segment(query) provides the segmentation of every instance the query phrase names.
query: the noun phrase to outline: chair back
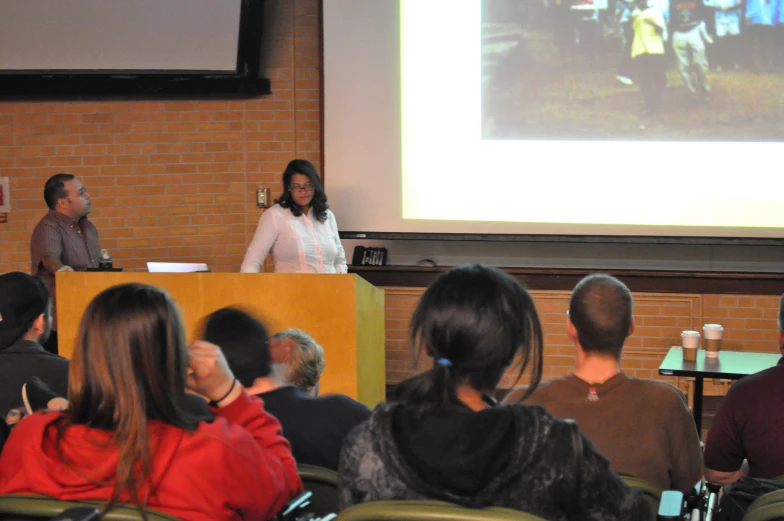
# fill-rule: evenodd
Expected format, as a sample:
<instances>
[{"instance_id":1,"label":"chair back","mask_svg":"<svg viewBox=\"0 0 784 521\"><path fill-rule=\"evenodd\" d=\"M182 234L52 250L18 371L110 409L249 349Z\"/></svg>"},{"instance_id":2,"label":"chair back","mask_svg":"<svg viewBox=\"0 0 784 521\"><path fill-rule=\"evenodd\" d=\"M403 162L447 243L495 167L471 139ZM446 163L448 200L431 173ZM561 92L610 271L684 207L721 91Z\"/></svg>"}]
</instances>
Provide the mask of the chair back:
<instances>
[{"instance_id":1,"label":"chair back","mask_svg":"<svg viewBox=\"0 0 784 521\"><path fill-rule=\"evenodd\" d=\"M0 496L0 521L31 521L48 520L56 516L66 509L80 507L95 507L100 510L106 502L85 501L81 502L69 501L62 501L49 497L37 495L7 494ZM127 505L118 505L100 518L105 521L142 521L143 517L136 507ZM159 512L148 510L146 512L148 521L178 521L175 517Z\"/></svg>"},{"instance_id":2,"label":"chair back","mask_svg":"<svg viewBox=\"0 0 784 521\"><path fill-rule=\"evenodd\" d=\"M779 490L764 494L753 501L749 506L744 516L744 519L758 509L775 504L784 503L784 490Z\"/></svg>"},{"instance_id":3,"label":"chair back","mask_svg":"<svg viewBox=\"0 0 784 521\"><path fill-rule=\"evenodd\" d=\"M643 494L651 509L653 515L652 519L656 519L658 512L662 494L662 490L655 485L645 480L631 476L625 475L620 475L621 479L629 486L641 491Z\"/></svg>"},{"instance_id":4,"label":"chair back","mask_svg":"<svg viewBox=\"0 0 784 521\"><path fill-rule=\"evenodd\" d=\"M441 501L427 500L391 500L369 502L352 506L340 512L335 521L482 521L546 521L535 515L511 509L497 507L479 508L469 508Z\"/></svg>"},{"instance_id":5,"label":"chair back","mask_svg":"<svg viewBox=\"0 0 784 521\"><path fill-rule=\"evenodd\" d=\"M784 503L780 502L773 503L757 508L753 511L747 511L743 518L743 521L779 521L784 520Z\"/></svg>"},{"instance_id":6,"label":"chair back","mask_svg":"<svg viewBox=\"0 0 784 521\"><path fill-rule=\"evenodd\" d=\"M318 517L323 517L329 514L338 512L338 474L333 470L313 465L303 464L297 465L299 475L303 483L304 489L313 493L312 502L312 511Z\"/></svg>"}]
</instances>

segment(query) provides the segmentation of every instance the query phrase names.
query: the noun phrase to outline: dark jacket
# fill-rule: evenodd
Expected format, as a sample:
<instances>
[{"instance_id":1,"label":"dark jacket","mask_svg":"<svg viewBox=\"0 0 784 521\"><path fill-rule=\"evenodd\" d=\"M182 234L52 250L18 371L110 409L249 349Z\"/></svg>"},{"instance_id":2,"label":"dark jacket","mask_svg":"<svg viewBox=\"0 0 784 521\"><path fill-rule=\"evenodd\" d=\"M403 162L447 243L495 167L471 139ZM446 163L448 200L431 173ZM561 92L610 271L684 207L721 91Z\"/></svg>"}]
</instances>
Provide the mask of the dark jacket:
<instances>
[{"instance_id":1,"label":"dark jacket","mask_svg":"<svg viewBox=\"0 0 784 521\"><path fill-rule=\"evenodd\" d=\"M37 342L20 339L0 351L0 416L4 417L11 408L23 408L22 387L31 377L37 376L56 394L63 397L67 397L68 383L69 360L48 352Z\"/></svg>"},{"instance_id":2,"label":"dark jacket","mask_svg":"<svg viewBox=\"0 0 784 521\"><path fill-rule=\"evenodd\" d=\"M307 396L293 386L285 386L274 390L256 395L263 399L265 410L277 418L281 424L284 437L289 440L293 454L298 463L310 464L337 470L339 454L345 438L352 429L370 417L371 412L366 406L344 395L335 394L316 397Z\"/></svg>"},{"instance_id":3,"label":"dark jacket","mask_svg":"<svg viewBox=\"0 0 784 521\"><path fill-rule=\"evenodd\" d=\"M626 486L586 437L582 436L583 451L582 462L576 455L571 425L553 417L540 407L516 404L490 408L476 413L465 407L420 417L411 408L401 404L380 404L369 419L350 433L342 449L339 472L339 508L368 501L395 499L437 499L473 507L498 506L529 512L552 521L573 520L634 521L651 519L651 510L641 493Z\"/></svg>"}]
</instances>

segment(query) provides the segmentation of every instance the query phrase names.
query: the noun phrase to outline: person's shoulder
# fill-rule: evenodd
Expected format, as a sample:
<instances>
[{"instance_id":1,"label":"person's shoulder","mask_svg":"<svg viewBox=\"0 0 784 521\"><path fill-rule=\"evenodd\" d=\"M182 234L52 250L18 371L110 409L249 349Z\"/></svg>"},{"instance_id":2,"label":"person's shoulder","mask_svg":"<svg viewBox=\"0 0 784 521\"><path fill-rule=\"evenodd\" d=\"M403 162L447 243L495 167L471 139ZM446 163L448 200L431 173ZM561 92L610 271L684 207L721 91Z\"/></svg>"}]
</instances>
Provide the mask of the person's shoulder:
<instances>
[{"instance_id":1,"label":"person's shoulder","mask_svg":"<svg viewBox=\"0 0 784 521\"><path fill-rule=\"evenodd\" d=\"M187 436L193 439L200 439L200 443L205 443L232 452L239 453L243 453L247 448L251 447L256 443L252 435L243 427L229 422L225 417L217 416L211 421L201 421L198 425L195 431L188 432Z\"/></svg>"},{"instance_id":2,"label":"person's shoulder","mask_svg":"<svg viewBox=\"0 0 784 521\"><path fill-rule=\"evenodd\" d=\"M358 416L369 417L371 414L370 408L348 396L340 394L331 394L314 398L314 402L322 406L335 410L353 414Z\"/></svg>"},{"instance_id":3,"label":"person's shoulder","mask_svg":"<svg viewBox=\"0 0 784 521\"><path fill-rule=\"evenodd\" d=\"M54 212L50 211L42 216L34 228L33 233L34 234L43 230L50 230L52 229L60 231L61 227Z\"/></svg>"},{"instance_id":4,"label":"person's shoulder","mask_svg":"<svg viewBox=\"0 0 784 521\"><path fill-rule=\"evenodd\" d=\"M544 406L537 403L531 403L527 402L508 403L501 406L514 414L518 422L528 425L540 424L541 425L546 425L560 420L551 414Z\"/></svg>"},{"instance_id":5,"label":"person's shoulder","mask_svg":"<svg viewBox=\"0 0 784 521\"><path fill-rule=\"evenodd\" d=\"M731 385L726 395L730 400L737 399L740 397L744 397L748 394L756 394L761 391L768 392L773 382L780 382L784 383L784 365L777 365L751 375L742 378Z\"/></svg>"},{"instance_id":6,"label":"person's shoulder","mask_svg":"<svg viewBox=\"0 0 784 521\"><path fill-rule=\"evenodd\" d=\"M59 412L39 411L25 417L18 423L14 427L11 432L11 435L18 440L35 443L40 437L47 427L63 418L65 413Z\"/></svg>"},{"instance_id":7,"label":"person's shoulder","mask_svg":"<svg viewBox=\"0 0 784 521\"><path fill-rule=\"evenodd\" d=\"M569 384L570 376L563 376L540 383L527 399L526 399L524 403L533 404L538 404L543 401L549 400L558 397ZM520 393L519 397L522 397L523 393ZM528 389L527 388L520 388L523 390Z\"/></svg>"},{"instance_id":8,"label":"person's shoulder","mask_svg":"<svg viewBox=\"0 0 784 521\"><path fill-rule=\"evenodd\" d=\"M336 393L334 394L327 394L314 397L313 400L319 403L332 404L337 404L350 407L360 408L370 411L365 405L350 397L343 394Z\"/></svg>"},{"instance_id":9,"label":"person's shoulder","mask_svg":"<svg viewBox=\"0 0 784 521\"><path fill-rule=\"evenodd\" d=\"M637 395L644 395L652 399L657 399L661 401L665 401L682 404L686 404L686 398L683 392L679 388L668 382L639 378L633 376L625 375L627 379L631 391Z\"/></svg>"}]
</instances>

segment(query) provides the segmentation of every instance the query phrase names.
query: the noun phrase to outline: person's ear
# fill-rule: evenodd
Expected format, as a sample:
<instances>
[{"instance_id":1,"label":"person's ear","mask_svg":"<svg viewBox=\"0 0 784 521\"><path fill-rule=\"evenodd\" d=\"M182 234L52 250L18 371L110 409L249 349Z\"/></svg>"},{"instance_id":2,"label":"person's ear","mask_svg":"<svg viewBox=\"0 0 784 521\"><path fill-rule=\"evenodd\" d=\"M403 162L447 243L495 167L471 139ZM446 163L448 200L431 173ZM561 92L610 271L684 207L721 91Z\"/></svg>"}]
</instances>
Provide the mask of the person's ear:
<instances>
[{"instance_id":1,"label":"person's ear","mask_svg":"<svg viewBox=\"0 0 784 521\"><path fill-rule=\"evenodd\" d=\"M783 355L784 353L784 333L780 329L778 332L778 338L779 348Z\"/></svg>"},{"instance_id":2,"label":"person's ear","mask_svg":"<svg viewBox=\"0 0 784 521\"><path fill-rule=\"evenodd\" d=\"M292 347L290 339L275 339L269 341L270 355L273 363L280 364L286 364L291 360Z\"/></svg>"},{"instance_id":3,"label":"person's ear","mask_svg":"<svg viewBox=\"0 0 784 521\"><path fill-rule=\"evenodd\" d=\"M34 320L31 327L31 331L38 335L38 336L43 335L46 330L47 318L45 314L42 314L37 317Z\"/></svg>"},{"instance_id":4,"label":"person's ear","mask_svg":"<svg viewBox=\"0 0 784 521\"><path fill-rule=\"evenodd\" d=\"M627 337L630 336L634 333L635 327L635 322L633 316L632 319L631 319L628 332Z\"/></svg>"},{"instance_id":5,"label":"person's ear","mask_svg":"<svg viewBox=\"0 0 784 521\"><path fill-rule=\"evenodd\" d=\"M574 343L578 343L578 336L577 331L574 325L569 317L567 317L567 322L566 326L567 334L570 340Z\"/></svg>"}]
</instances>

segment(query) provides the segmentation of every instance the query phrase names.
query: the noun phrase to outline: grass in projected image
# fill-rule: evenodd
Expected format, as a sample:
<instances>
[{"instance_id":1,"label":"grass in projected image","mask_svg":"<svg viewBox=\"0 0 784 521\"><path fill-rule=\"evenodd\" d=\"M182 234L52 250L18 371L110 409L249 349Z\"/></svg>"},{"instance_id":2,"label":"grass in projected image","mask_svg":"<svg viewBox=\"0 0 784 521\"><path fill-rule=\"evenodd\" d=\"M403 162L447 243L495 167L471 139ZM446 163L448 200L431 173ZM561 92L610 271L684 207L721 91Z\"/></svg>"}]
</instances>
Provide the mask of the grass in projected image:
<instances>
[{"instance_id":1,"label":"grass in projected image","mask_svg":"<svg viewBox=\"0 0 784 521\"><path fill-rule=\"evenodd\" d=\"M486 139L641 140L731 141L784 141L784 0L698 0L608 0L606 0L482 0L482 137ZM648 44L660 37L663 54L642 66L632 55L636 19L642 13L654 20L664 20L664 26L646 35ZM641 37L644 25L638 24L636 28Z\"/></svg>"}]
</instances>

